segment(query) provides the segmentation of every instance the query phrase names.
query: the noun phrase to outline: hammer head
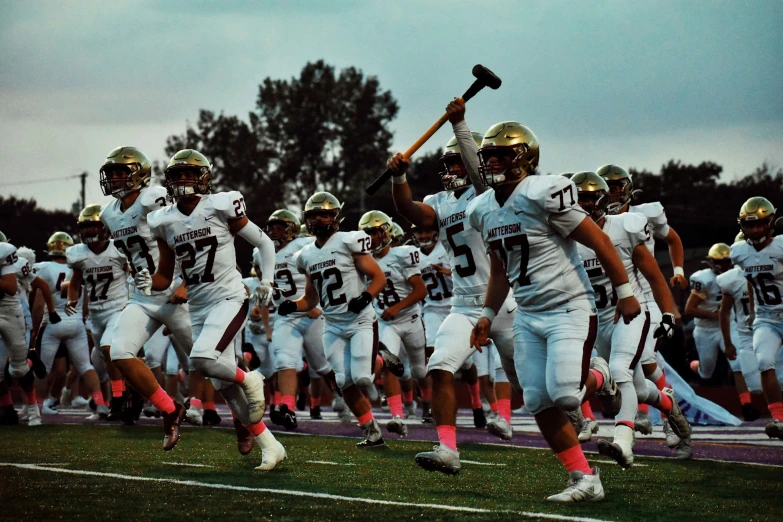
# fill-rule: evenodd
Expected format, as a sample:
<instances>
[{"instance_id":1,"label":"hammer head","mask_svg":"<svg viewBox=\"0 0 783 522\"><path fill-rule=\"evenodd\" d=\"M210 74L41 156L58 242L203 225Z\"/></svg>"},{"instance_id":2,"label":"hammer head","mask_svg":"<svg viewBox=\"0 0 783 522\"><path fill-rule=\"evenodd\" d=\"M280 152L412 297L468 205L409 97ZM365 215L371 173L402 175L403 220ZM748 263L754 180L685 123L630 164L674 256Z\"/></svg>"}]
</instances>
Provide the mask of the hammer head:
<instances>
[{"instance_id":1,"label":"hammer head","mask_svg":"<svg viewBox=\"0 0 783 522\"><path fill-rule=\"evenodd\" d=\"M472 72L473 76L480 80L484 85L493 89L499 88L502 82L500 78L494 74L491 70L479 64L478 64L473 67Z\"/></svg>"}]
</instances>

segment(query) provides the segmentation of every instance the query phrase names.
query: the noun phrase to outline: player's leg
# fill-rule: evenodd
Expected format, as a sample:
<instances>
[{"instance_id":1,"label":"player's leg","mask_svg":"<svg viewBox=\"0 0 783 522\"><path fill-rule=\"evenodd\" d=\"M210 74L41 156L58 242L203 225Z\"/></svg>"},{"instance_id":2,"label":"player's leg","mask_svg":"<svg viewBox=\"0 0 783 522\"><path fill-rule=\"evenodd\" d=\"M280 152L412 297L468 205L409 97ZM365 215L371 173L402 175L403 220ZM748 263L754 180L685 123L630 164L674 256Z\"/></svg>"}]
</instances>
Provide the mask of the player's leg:
<instances>
[{"instance_id":1,"label":"player's leg","mask_svg":"<svg viewBox=\"0 0 783 522\"><path fill-rule=\"evenodd\" d=\"M757 318L754 324L753 338L754 342L754 350L758 360L762 389L773 420L766 426L765 431L768 436L783 439L783 402L781 402L781 386L776 373L776 362L781 349L781 344L783 336L783 325L771 323Z\"/></svg>"},{"instance_id":2,"label":"player's leg","mask_svg":"<svg viewBox=\"0 0 783 522\"><path fill-rule=\"evenodd\" d=\"M34 387L34 376L27 362L27 345L25 341L25 327L24 316L21 306L9 307L0 311L0 336L4 345L8 363L9 374L20 384L24 393L24 401L26 408L28 426L36 426L41 424L41 418ZM6 366L4 361L0 370L4 374Z\"/></svg>"},{"instance_id":3,"label":"player's leg","mask_svg":"<svg viewBox=\"0 0 783 522\"><path fill-rule=\"evenodd\" d=\"M322 316L316 319L309 319L303 323L305 329L303 333L304 337L303 345L305 358L309 366L310 378L310 415L312 419L321 419L320 408L321 393L327 383L323 382L325 378L329 386L334 386L334 375L324 352L323 341L323 335L325 320Z\"/></svg>"},{"instance_id":4,"label":"player's leg","mask_svg":"<svg viewBox=\"0 0 783 522\"><path fill-rule=\"evenodd\" d=\"M651 318L651 327L646 340L641 361L641 365L646 378L650 380L659 391L669 386L662 369L657 363L656 354L658 347L662 340L654 338L654 333L662 319L662 314L655 301L646 302ZM643 434L652 434L652 424L649 418L648 411L648 405L640 403L639 408L635 422L635 430ZM665 416L661 414L662 418Z\"/></svg>"},{"instance_id":5,"label":"player's leg","mask_svg":"<svg viewBox=\"0 0 783 522\"><path fill-rule=\"evenodd\" d=\"M275 322L274 334L271 346L274 354L275 368L277 375L277 384L280 395L280 402L277 404L282 423L288 431L297 428L295 410L296 395L298 382L297 377L297 367L301 362L303 353L304 335L297 327L296 320L281 319Z\"/></svg>"},{"instance_id":6,"label":"player's leg","mask_svg":"<svg viewBox=\"0 0 783 522\"><path fill-rule=\"evenodd\" d=\"M740 400L742 407L742 412L744 420L750 422L759 418L760 414L759 410L752 404L751 394L757 394L761 393L761 384L760 375L757 358L753 349L753 334L738 333L735 328L732 332L733 342L736 348L740 368L748 393L740 395Z\"/></svg>"},{"instance_id":7,"label":"player's leg","mask_svg":"<svg viewBox=\"0 0 783 522\"><path fill-rule=\"evenodd\" d=\"M714 328L703 328L698 326L694 328L693 335L694 340L698 354L698 361L691 361L691 369L697 372L702 379L707 379L711 378L714 372L717 361L718 352L720 349L720 331Z\"/></svg>"},{"instance_id":8,"label":"player's leg","mask_svg":"<svg viewBox=\"0 0 783 522\"><path fill-rule=\"evenodd\" d=\"M100 385L100 381L97 374L90 361L88 341L86 331L83 325L79 321L74 321L66 338L64 339L72 365L80 376L84 379L85 384L88 389L91 396L96 405L98 414L107 416L109 412L104 400Z\"/></svg>"},{"instance_id":9,"label":"player's leg","mask_svg":"<svg viewBox=\"0 0 783 522\"><path fill-rule=\"evenodd\" d=\"M346 351L346 383L354 384L343 389L343 396L346 403L357 418L363 430L364 440L356 445L361 448L373 448L385 445L380 428L373 414L370 401L366 395L368 391L374 390L374 364L378 355L379 337L379 326L376 320L371 324L363 324L351 325L347 332L350 337Z\"/></svg>"},{"instance_id":10,"label":"player's leg","mask_svg":"<svg viewBox=\"0 0 783 522\"><path fill-rule=\"evenodd\" d=\"M399 378L392 374L388 368L384 368L384 391L392 418L387 424L387 430L391 433L395 433L403 436L407 436L407 426L404 421L404 416L402 390ZM380 342L389 352L397 357L401 356L402 347L403 343L398 330L395 325L390 325L382 320L379 325L379 338Z\"/></svg>"},{"instance_id":11,"label":"player's leg","mask_svg":"<svg viewBox=\"0 0 783 522\"><path fill-rule=\"evenodd\" d=\"M431 410L431 393L430 382L427 378L426 363L426 354L425 350L426 338L424 329L424 325L422 321L415 321L405 325L404 329L401 333L401 337L409 362L410 372L412 377L419 387L422 403L422 411ZM403 403L406 399L403 395Z\"/></svg>"}]
</instances>

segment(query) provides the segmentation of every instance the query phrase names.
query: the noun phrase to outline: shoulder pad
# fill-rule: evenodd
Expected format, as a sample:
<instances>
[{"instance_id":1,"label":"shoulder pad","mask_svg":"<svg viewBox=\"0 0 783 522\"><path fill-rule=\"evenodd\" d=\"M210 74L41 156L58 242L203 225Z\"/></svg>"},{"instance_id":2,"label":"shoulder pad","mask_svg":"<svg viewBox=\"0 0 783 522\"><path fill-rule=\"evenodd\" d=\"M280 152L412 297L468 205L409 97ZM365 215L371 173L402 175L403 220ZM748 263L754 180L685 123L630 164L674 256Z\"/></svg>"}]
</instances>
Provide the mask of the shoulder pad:
<instances>
[{"instance_id":1,"label":"shoulder pad","mask_svg":"<svg viewBox=\"0 0 783 522\"><path fill-rule=\"evenodd\" d=\"M640 214L625 212L627 213L622 214L622 224L625 231L634 234L643 233L648 224L648 222L645 216Z\"/></svg>"},{"instance_id":2,"label":"shoulder pad","mask_svg":"<svg viewBox=\"0 0 783 522\"><path fill-rule=\"evenodd\" d=\"M708 273L712 273L710 269L703 269L693 273L690 278L690 281L695 281L704 284L709 280Z\"/></svg>"},{"instance_id":3,"label":"shoulder pad","mask_svg":"<svg viewBox=\"0 0 783 522\"><path fill-rule=\"evenodd\" d=\"M10 243L4 242L0 244L0 262L5 263L6 257L10 256L16 252L17 248Z\"/></svg>"},{"instance_id":4,"label":"shoulder pad","mask_svg":"<svg viewBox=\"0 0 783 522\"><path fill-rule=\"evenodd\" d=\"M87 250L88 248L86 244L78 244L70 247L66 250L66 261L68 266L72 266L77 263L83 260L87 257Z\"/></svg>"},{"instance_id":5,"label":"shoulder pad","mask_svg":"<svg viewBox=\"0 0 783 522\"><path fill-rule=\"evenodd\" d=\"M537 204L551 212L559 212L561 208L561 202L557 192L565 191L563 196L564 210L573 206L578 206L578 200L577 189L571 180L563 176L547 175L533 175L527 177L525 182L527 186L524 191L527 199ZM575 201L574 205L570 205L571 201ZM522 190L515 193L521 194ZM569 185L572 188L568 190Z\"/></svg>"},{"instance_id":6,"label":"shoulder pad","mask_svg":"<svg viewBox=\"0 0 783 522\"><path fill-rule=\"evenodd\" d=\"M142 190L139 197L142 207L146 209L147 212L158 210L168 205L167 192L165 188L160 186L149 186Z\"/></svg>"},{"instance_id":7,"label":"shoulder pad","mask_svg":"<svg viewBox=\"0 0 783 522\"><path fill-rule=\"evenodd\" d=\"M232 211L236 208L236 202L244 198L239 191L230 191L228 192L213 193L208 196L213 207L217 210L225 212Z\"/></svg>"},{"instance_id":8,"label":"shoulder pad","mask_svg":"<svg viewBox=\"0 0 783 522\"><path fill-rule=\"evenodd\" d=\"M173 207L166 208L162 208L158 210L154 210L147 215L147 222L150 228L154 229L158 227L165 222L165 219L168 213L168 209Z\"/></svg>"},{"instance_id":9,"label":"shoulder pad","mask_svg":"<svg viewBox=\"0 0 783 522\"><path fill-rule=\"evenodd\" d=\"M658 217L664 214L664 208L660 202L653 202L649 203L644 203L639 205L633 206L633 212L642 214L648 218L653 218Z\"/></svg>"}]
</instances>

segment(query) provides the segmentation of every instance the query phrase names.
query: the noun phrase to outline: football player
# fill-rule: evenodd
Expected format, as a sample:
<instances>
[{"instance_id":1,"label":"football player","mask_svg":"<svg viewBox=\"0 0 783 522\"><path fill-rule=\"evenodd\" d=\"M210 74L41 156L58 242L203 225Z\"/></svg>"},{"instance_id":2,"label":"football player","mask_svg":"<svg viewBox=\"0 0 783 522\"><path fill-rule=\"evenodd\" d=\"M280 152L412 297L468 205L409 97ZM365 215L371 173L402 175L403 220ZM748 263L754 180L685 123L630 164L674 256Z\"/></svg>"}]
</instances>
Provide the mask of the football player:
<instances>
[{"instance_id":1,"label":"football player","mask_svg":"<svg viewBox=\"0 0 783 522\"><path fill-rule=\"evenodd\" d=\"M654 255L655 238L664 241L668 246L673 268L673 277L669 280L672 287L679 286L682 290L688 286L684 273L684 249L679 235L668 223L663 206L659 202L631 205L634 193L632 179L629 173L621 167L609 163L597 169L597 173L606 180L610 190L608 210L610 214L621 214L625 212L633 212L642 214L647 218L652 236L646 245ZM647 378L656 384L659 390L669 387L664 374L657 364L656 357L657 339L654 338L654 334L663 317L646 279L642 278L641 283L644 293L643 298L651 315L651 323L641 360L642 367ZM642 405L635 421L635 430L645 434L652 434L652 425L649 419L647 405ZM668 421L662 413L664 431L670 432Z\"/></svg>"},{"instance_id":2,"label":"football player","mask_svg":"<svg viewBox=\"0 0 783 522\"><path fill-rule=\"evenodd\" d=\"M745 243L735 243L731 248L731 261L742 269L753 293L751 313L756 315L753 321L753 344L761 375L761 385L773 420L764 428L767 436L783 439L783 402L781 402L781 388L775 369L776 360L780 354L783 338L783 235L773 237L776 209L768 199L761 197L752 197L741 206L738 220L745 238Z\"/></svg>"},{"instance_id":3,"label":"football player","mask_svg":"<svg viewBox=\"0 0 783 522\"><path fill-rule=\"evenodd\" d=\"M742 375L749 391L740 394L740 401L742 405L742 413L744 420L750 422L760 417L760 412L751 402L750 390L757 391L761 389L760 375L758 367L758 361L753 350L753 333L750 322L750 299L748 291L748 285L741 267L735 267L717 276L716 280L722 296L719 311L719 321L724 344L724 353L729 361L737 359L740 365ZM744 236L741 231L733 243L744 242Z\"/></svg>"},{"instance_id":4,"label":"football player","mask_svg":"<svg viewBox=\"0 0 783 522\"><path fill-rule=\"evenodd\" d=\"M478 161L476 139L464 122L465 106L461 99L455 99L446 108L456 136L440 159L441 170L440 175L445 191L425 197L423 202L414 201L405 174L409 164L400 153L388 160L387 166L394 172L392 192L397 211L415 226L425 229L437 228L441 242L448 253L452 269L453 293L450 313L440 326L435 339L435 349L428 363L428 372L432 379L432 408L440 444L432 451L416 455L416 462L425 469L438 471L448 474L458 474L461 468L456 440L456 420L457 406L454 388L454 375L476 351L470 342L471 331L480 315L490 271L490 264L480 233L471 226L466 211L469 204L486 189L477 177ZM518 384L514 367L513 314L517 306L509 295L492 328L491 336L498 348L504 368L511 382Z\"/></svg>"},{"instance_id":5,"label":"football player","mask_svg":"<svg viewBox=\"0 0 783 522\"><path fill-rule=\"evenodd\" d=\"M323 343L325 352L345 402L357 418L364 434L364 439L356 445L361 448L375 448L385 444L378 424L373 415L368 395L377 394L373 382L375 361L378 348L378 325L374 309L369 305L381 292L386 284L386 278L371 254L371 239L365 232L339 232L342 204L329 192L318 192L310 197L305 204L304 219L308 229L317 239L300 250L295 259L297 270L306 276L304 295L294 301L285 299L278 307L278 314L282 316L311 310L320 304L325 320ZM369 279L369 284L365 287L365 279Z\"/></svg>"},{"instance_id":6,"label":"football player","mask_svg":"<svg viewBox=\"0 0 783 522\"><path fill-rule=\"evenodd\" d=\"M722 293L716 277L732 269L730 247L723 243L717 243L709 249L706 260L709 267L691 274L691 292L686 304L685 313L693 317L695 324L693 336L699 358L691 362L689 367L705 380L711 378L715 369L719 351L726 351L719 321L719 311L722 301ZM750 396L735 352L732 357L727 358L734 376L735 385L743 408L750 404Z\"/></svg>"},{"instance_id":7,"label":"football player","mask_svg":"<svg viewBox=\"0 0 783 522\"><path fill-rule=\"evenodd\" d=\"M135 277L136 288L163 291L172 285L175 264L181 266L183 280L188 292L189 311L194 339L190 359L195 369L210 378L237 418L235 424L239 437L243 432L242 425L253 435L262 452L262 464L255 469L265 471L272 470L287 457L285 450L261 421L265 406L262 374L258 372L245 372L237 367L233 341L241 331L248 313L249 301L236 264L234 236L238 235L260 250L262 274L272 274L274 260L274 245L258 226L247 219L244 199L238 191L211 193L212 166L204 155L192 149L183 149L172 157L165 171L166 189L175 204L149 214L148 219L151 234L157 241L160 256L157 271L153 274L146 270L139 271ZM256 291L263 306L271 301L272 283L265 279ZM178 428L171 435L178 438Z\"/></svg>"},{"instance_id":8,"label":"football player","mask_svg":"<svg viewBox=\"0 0 783 522\"><path fill-rule=\"evenodd\" d=\"M360 218L359 229L371 237L371 250L386 278L386 284L374 303L376 313L381 319L379 326L379 342L393 355L400 357L404 348L409 364L401 379L406 380L412 378L417 381L425 411L430 409L431 391L426 379L425 358L425 337L419 302L427 295L419 267L420 253L416 247L406 246L393 246L393 223L390 217L381 211L369 211ZM389 368L385 368L384 391L392 416L387 426L388 431L407 437L408 430L404 420L402 390L398 379Z\"/></svg>"},{"instance_id":9,"label":"football player","mask_svg":"<svg viewBox=\"0 0 783 522\"><path fill-rule=\"evenodd\" d=\"M517 122L501 122L491 127L485 134L479 153L482 179L492 189L477 198L468 210L471 226L480 231L491 253L491 273L481 316L473 331L471 343L477 346L488 344L488 335L495 318L504 313L501 309L511 286L518 306L514 326L516 348L515 361L523 388L525 405L534 416L542 434L569 474L569 486L562 492L547 498L551 502L599 501L605 497L598 468L590 468L566 413L578 410L585 396L598 392L611 416L619 411L619 395L606 361L599 357L589 359L598 332L593 290L577 249L578 242L594 250L618 297L614 319L629 323L641 313L641 307L635 296L624 266L610 239L580 208L575 184L565 177L538 175L539 141L531 130Z\"/></svg>"},{"instance_id":10,"label":"football player","mask_svg":"<svg viewBox=\"0 0 783 522\"><path fill-rule=\"evenodd\" d=\"M599 356L609 361L610 372L621 394L621 408L616 416L613 442L598 440L599 453L613 458L624 468L630 468L633 462L634 424L639 402L652 405L665 413L680 440L689 439L690 426L679 408L673 389L667 388L662 392L650 381L646 380L639 362L650 326L650 315L643 304L641 314L628 323L614 323L616 295L594 251L579 242L577 249L593 288L598 316L598 331L595 347ZM635 295L642 295L639 273L647 280L660 307L664 312L662 321L654 334L655 338L673 335L676 305L657 263L646 246L650 233L646 218L637 213L625 213L617 215L607 215L609 188L604 179L593 172L577 172L570 178L577 188L579 205L610 239L624 265ZM575 410L579 423L581 410ZM579 433L582 426L575 427Z\"/></svg>"},{"instance_id":11,"label":"football player","mask_svg":"<svg viewBox=\"0 0 783 522\"><path fill-rule=\"evenodd\" d=\"M67 265L72 269L67 295L68 299L64 310L68 316L79 314L79 305L83 282L87 284L86 292L93 337L98 355L105 362L106 370L112 383L112 393L111 406L112 420L119 419L122 407L122 392L116 382L122 383L122 375L110 359L111 339L120 314L127 303L128 295L126 279L128 260L109 237L109 232L100 219L101 205L94 204L84 208L77 218L82 244L71 246L66 252ZM99 416L108 417L110 412L104 403L101 392L95 392L93 396Z\"/></svg>"},{"instance_id":12,"label":"football player","mask_svg":"<svg viewBox=\"0 0 783 522\"><path fill-rule=\"evenodd\" d=\"M307 312L290 314L286 316L276 315L273 328L274 332L271 345L277 376L277 386L281 394L277 412L284 427L290 431L297 427L295 405L298 382L297 377L297 368L301 363L303 352L309 368L316 374L330 379L331 369L324 353L323 341L324 323L321 310L317 306ZM273 278L275 285L273 299L276 307L286 299L296 299L304 293L306 277L297 270L294 259L295 254L315 239L310 237L296 238L300 228L300 221L294 213L285 209L279 209L270 216L266 224L266 232L275 244L276 256ZM254 262L260 266L258 251L254 251Z\"/></svg>"}]
</instances>

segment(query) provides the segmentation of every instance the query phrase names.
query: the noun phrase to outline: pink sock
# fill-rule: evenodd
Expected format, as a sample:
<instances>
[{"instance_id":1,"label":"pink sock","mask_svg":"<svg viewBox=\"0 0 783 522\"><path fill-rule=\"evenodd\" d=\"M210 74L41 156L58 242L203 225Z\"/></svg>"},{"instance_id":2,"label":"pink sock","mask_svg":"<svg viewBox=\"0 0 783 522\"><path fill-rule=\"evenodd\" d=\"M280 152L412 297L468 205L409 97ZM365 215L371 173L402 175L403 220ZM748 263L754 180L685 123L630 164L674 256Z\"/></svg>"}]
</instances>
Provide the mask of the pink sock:
<instances>
[{"instance_id":1,"label":"pink sock","mask_svg":"<svg viewBox=\"0 0 783 522\"><path fill-rule=\"evenodd\" d=\"M321 403L321 397L312 397L311 395L310 401L310 405L311 409L313 409L319 407Z\"/></svg>"},{"instance_id":2,"label":"pink sock","mask_svg":"<svg viewBox=\"0 0 783 522\"><path fill-rule=\"evenodd\" d=\"M439 439L441 444L455 450L457 449L456 434L456 426L452 425L442 425L437 427L437 431Z\"/></svg>"},{"instance_id":3,"label":"pink sock","mask_svg":"<svg viewBox=\"0 0 783 522\"><path fill-rule=\"evenodd\" d=\"M283 405L284 405L288 407L289 410L293 412L295 409L295 403L296 401L294 396L292 395L283 395L281 398L281 403L278 404Z\"/></svg>"},{"instance_id":4,"label":"pink sock","mask_svg":"<svg viewBox=\"0 0 783 522\"><path fill-rule=\"evenodd\" d=\"M7 393L1 396L0 397L0 407L4 408L10 406L13 404L10 392L5 392Z\"/></svg>"},{"instance_id":5,"label":"pink sock","mask_svg":"<svg viewBox=\"0 0 783 522\"><path fill-rule=\"evenodd\" d=\"M37 399L35 389L32 389L34 390L24 392L25 398L25 404L30 405L36 404L37 403Z\"/></svg>"},{"instance_id":6,"label":"pink sock","mask_svg":"<svg viewBox=\"0 0 783 522\"><path fill-rule=\"evenodd\" d=\"M585 419L593 420L597 419L596 418L593 412L589 401L584 401L581 405L581 410Z\"/></svg>"},{"instance_id":7,"label":"pink sock","mask_svg":"<svg viewBox=\"0 0 783 522\"><path fill-rule=\"evenodd\" d=\"M741 392L743 393L739 393L739 397L741 405L749 404L751 403L751 399L750 392Z\"/></svg>"},{"instance_id":8,"label":"pink sock","mask_svg":"<svg viewBox=\"0 0 783 522\"><path fill-rule=\"evenodd\" d=\"M414 402L413 390L410 390L406 391L402 391L402 395L403 401L406 404L410 404Z\"/></svg>"},{"instance_id":9,"label":"pink sock","mask_svg":"<svg viewBox=\"0 0 783 522\"><path fill-rule=\"evenodd\" d=\"M661 375L655 382L656 387L660 390L662 390L667 387L669 386L664 375L662 370L660 371L662 371Z\"/></svg>"},{"instance_id":10,"label":"pink sock","mask_svg":"<svg viewBox=\"0 0 783 522\"><path fill-rule=\"evenodd\" d=\"M206 401L208 402L203 402L203 406L205 410L210 410L215 411L216 409L216 407L214 401Z\"/></svg>"},{"instance_id":11,"label":"pink sock","mask_svg":"<svg viewBox=\"0 0 783 522\"><path fill-rule=\"evenodd\" d=\"M593 473L579 444L568 449L556 454L557 457L569 473L573 471L580 471L589 475Z\"/></svg>"},{"instance_id":12,"label":"pink sock","mask_svg":"<svg viewBox=\"0 0 783 522\"><path fill-rule=\"evenodd\" d=\"M596 389L600 389L603 386L604 382L604 377L602 373L594 369L590 369L590 372L595 376L596 380Z\"/></svg>"},{"instance_id":13,"label":"pink sock","mask_svg":"<svg viewBox=\"0 0 783 522\"><path fill-rule=\"evenodd\" d=\"M282 395L279 391L275 391L274 394L274 399L273 403L274 405L278 405L282 404Z\"/></svg>"},{"instance_id":14,"label":"pink sock","mask_svg":"<svg viewBox=\"0 0 783 522\"><path fill-rule=\"evenodd\" d=\"M175 406L173 401L169 395L165 391L162 387L158 386L155 392L149 398L150 402L159 410L167 414L171 413L175 410Z\"/></svg>"},{"instance_id":15,"label":"pink sock","mask_svg":"<svg viewBox=\"0 0 783 522\"><path fill-rule=\"evenodd\" d=\"M638 411L646 414L649 413L649 405L640 403L638 406Z\"/></svg>"},{"instance_id":16,"label":"pink sock","mask_svg":"<svg viewBox=\"0 0 783 522\"><path fill-rule=\"evenodd\" d=\"M768 404L768 408L774 420L783 421L783 402L772 403Z\"/></svg>"},{"instance_id":17,"label":"pink sock","mask_svg":"<svg viewBox=\"0 0 783 522\"><path fill-rule=\"evenodd\" d=\"M672 401L668 395L659 392L660 395L658 407L661 412L666 413L670 413L673 405Z\"/></svg>"},{"instance_id":18,"label":"pink sock","mask_svg":"<svg viewBox=\"0 0 783 522\"><path fill-rule=\"evenodd\" d=\"M500 417L504 418L507 422L511 423L511 399L497 399L497 411Z\"/></svg>"},{"instance_id":19,"label":"pink sock","mask_svg":"<svg viewBox=\"0 0 783 522\"><path fill-rule=\"evenodd\" d=\"M490 409L493 412L498 412L498 404L497 399L496 401L489 403Z\"/></svg>"},{"instance_id":20,"label":"pink sock","mask_svg":"<svg viewBox=\"0 0 783 522\"><path fill-rule=\"evenodd\" d=\"M245 426L248 430L253 436L257 436L265 431L267 428L263 421L259 421L258 423Z\"/></svg>"},{"instance_id":21,"label":"pink sock","mask_svg":"<svg viewBox=\"0 0 783 522\"><path fill-rule=\"evenodd\" d=\"M477 409L482 408L482 407L478 382L471 384L467 384L468 390L470 396L472 408Z\"/></svg>"},{"instance_id":22,"label":"pink sock","mask_svg":"<svg viewBox=\"0 0 783 522\"><path fill-rule=\"evenodd\" d=\"M367 412L357 417L357 419L360 425L363 426L368 422L374 420L374 417L371 409Z\"/></svg>"},{"instance_id":23,"label":"pink sock","mask_svg":"<svg viewBox=\"0 0 783 522\"><path fill-rule=\"evenodd\" d=\"M392 416L398 416L403 417L402 396L400 395L394 395L392 396L387 396L387 402L390 409Z\"/></svg>"},{"instance_id":24,"label":"pink sock","mask_svg":"<svg viewBox=\"0 0 783 522\"><path fill-rule=\"evenodd\" d=\"M191 398L190 402L190 406L194 408L200 409L204 406L203 405L202 401L196 398Z\"/></svg>"},{"instance_id":25,"label":"pink sock","mask_svg":"<svg viewBox=\"0 0 783 522\"><path fill-rule=\"evenodd\" d=\"M423 388L419 390L421 395L422 400L427 401L431 401L431 389L429 388ZM412 400L409 402L413 402Z\"/></svg>"},{"instance_id":26,"label":"pink sock","mask_svg":"<svg viewBox=\"0 0 783 522\"><path fill-rule=\"evenodd\" d=\"M125 390L125 386L124 382L121 378L120 380L112 380L111 382L112 398L122 397L123 393Z\"/></svg>"},{"instance_id":27,"label":"pink sock","mask_svg":"<svg viewBox=\"0 0 783 522\"><path fill-rule=\"evenodd\" d=\"M615 426L620 425L624 425L628 427L632 430L636 429L635 428L635 423L631 421L624 420L620 420L615 423Z\"/></svg>"},{"instance_id":28,"label":"pink sock","mask_svg":"<svg viewBox=\"0 0 783 522\"><path fill-rule=\"evenodd\" d=\"M233 382L238 384L244 382L245 378L245 373L242 369L238 368L237 368Z\"/></svg>"},{"instance_id":29,"label":"pink sock","mask_svg":"<svg viewBox=\"0 0 783 522\"><path fill-rule=\"evenodd\" d=\"M92 395L92 397L97 407L98 406L105 406L105 404L103 396L101 391L95 391Z\"/></svg>"}]
</instances>

